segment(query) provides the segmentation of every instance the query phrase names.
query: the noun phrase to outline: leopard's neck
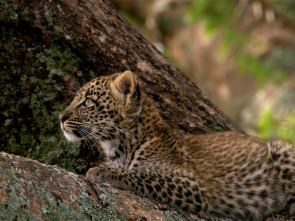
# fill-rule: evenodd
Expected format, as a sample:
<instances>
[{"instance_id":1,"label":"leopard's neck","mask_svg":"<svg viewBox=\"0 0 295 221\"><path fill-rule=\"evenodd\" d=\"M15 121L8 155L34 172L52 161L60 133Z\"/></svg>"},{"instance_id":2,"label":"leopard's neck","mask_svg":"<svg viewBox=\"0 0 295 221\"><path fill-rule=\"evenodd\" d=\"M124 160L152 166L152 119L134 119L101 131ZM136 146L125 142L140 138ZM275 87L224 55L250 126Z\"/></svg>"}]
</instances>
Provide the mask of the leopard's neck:
<instances>
[{"instance_id":1,"label":"leopard's neck","mask_svg":"<svg viewBox=\"0 0 295 221\"><path fill-rule=\"evenodd\" d=\"M140 153L147 149L152 148L153 143L161 140L162 143L167 145L163 146L163 151L176 151L166 147L168 144L180 142L178 137L172 133L169 127L163 122L157 109L149 98L146 97L143 101L142 106L142 110L139 115L132 116L119 122L120 130L116 139L108 141L104 141L100 142L103 149L107 157L107 162L110 166L129 170L135 165L134 159L139 156ZM178 145L172 145L176 147ZM160 149L157 151L161 151Z\"/></svg>"}]
</instances>

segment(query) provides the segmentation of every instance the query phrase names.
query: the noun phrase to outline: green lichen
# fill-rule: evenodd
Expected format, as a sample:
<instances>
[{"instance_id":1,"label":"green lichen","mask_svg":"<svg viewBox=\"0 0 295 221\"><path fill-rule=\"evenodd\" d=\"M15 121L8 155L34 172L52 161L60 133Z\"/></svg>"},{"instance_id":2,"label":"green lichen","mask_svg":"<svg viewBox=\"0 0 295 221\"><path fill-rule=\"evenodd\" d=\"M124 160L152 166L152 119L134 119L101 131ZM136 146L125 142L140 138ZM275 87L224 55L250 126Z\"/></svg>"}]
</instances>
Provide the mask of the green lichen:
<instances>
[{"instance_id":1,"label":"green lichen","mask_svg":"<svg viewBox=\"0 0 295 221\"><path fill-rule=\"evenodd\" d=\"M70 200L73 202L75 202L75 200L71 194L70 196Z\"/></svg>"},{"instance_id":2,"label":"green lichen","mask_svg":"<svg viewBox=\"0 0 295 221\"><path fill-rule=\"evenodd\" d=\"M18 21L17 6L10 1L6 0L1 0L0 3L0 18L4 20L4 19L9 22L17 23Z\"/></svg>"},{"instance_id":3,"label":"green lichen","mask_svg":"<svg viewBox=\"0 0 295 221\"><path fill-rule=\"evenodd\" d=\"M137 198L139 198L140 206L141 205L145 207L145 208L149 208L152 207L152 203L146 198L144 198L140 197L140 199L139 197L135 195L136 199Z\"/></svg>"},{"instance_id":4,"label":"green lichen","mask_svg":"<svg viewBox=\"0 0 295 221\"><path fill-rule=\"evenodd\" d=\"M44 189L40 188L38 192L39 197L45 199L46 203L41 205L42 217L46 220L50 221L75 220L116 220L124 220L118 218L117 211L113 208L102 208L92 199L87 195L84 191L79 198L80 207L80 211L76 211L72 206L61 202L56 200L51 194L47 193ZM10 221L15 220L24 220L37 221L44 220L40 217L35 217L29 213L27 209L30 205L29 201L25 196L18 194L16 188L12 185L8 185L10 186L3 189L10 191L5 203L0 203L0 220Z\"/></svg>"},{"instance_id":5,"label":"green lichen","mask_svg":"<svg viewBox=\"0 0 295 221\"><path fill-rule=\"evenodd\" d=\"M172 221L176 220L174 218L174 214L167 212L169 213L166 213L167 220Z\"/></svg>"},{"instance_id":6,"label":"green lichen","mask_svg":"<svg viewBox=\"0 0 295 221\"><path fill-rule=\"evenodd\" d=\"M41 206L41 210L42 214L46 220L54 220L54 221L58 220L62 221L63 220L89 220L89 218L87 214L82 212L78 212L70 205L64 203L59 200L56 200L52 195L48 193L42 188L38 188L37 191L40 198L41 200L42 198L45 200L46 204L42 204Z\"/></svg>"},{"instance_id":7,"label":"green lichen","mask_svg":"<svg viewBox=\"0 0 295 221\"><path fill-rule=\"evenodd\" d=\"M4 190L9 191L9 193L5 203L1 203L0 206L0 220L10 221L15 220L26 220L37 221L41 221L42 219L38 217L35 217L27 212L27 207L29 206L29 202L27 198L23 195L19 196L17 196L15 187L13 185L9 185L9 187L5 187Z\"/></svg>"},{"instance_id":8,"label":"green lichen","mask_svg":"<svg viewBox=\"0 0 295 221\"><path fill-rule=\"evenodd\" d=\"M79 154L79 143L74 144L66 141L61 133L58 117L59 113L67 106L72 97L66 92L70 90L64 81L65 77L69 75L77 78L79 82L86 81L94 77L91 71L83 63L81 58L68 46L56 37L49 43L40 41L39 37L34 40L34 33L23 33L21 28L17 26L4 29L5 41L0 44L0 66L2 67L0 71L0 81L2 93L0 97L0 120L1 125L0 132L0 140L1 138L0 150L34 159L49 164L57 164L72 171L77 170L82 170L88 165L76 163L73 157ZM48 12L47 16L50 22L50 13ZM4 1L0 7L3 7Z\"/></svg>"},{"instance_id":9,"label":"green lichen","mask_svg":"<svg viewBox=\"0 0 295 221\"><path fill-rule=\"evenodd\" d=\"M80 211L86 213L91 219L92 220L125 220L124 215L120 214L118 216L118 212L114 206L110 204L106 207L104 207L104 208L99 205L91 198L90 199L88 195L86 192L82 192L78 200L81 206L80 207Z\"/></svg>"},{"instance_id":10,"label":"green lichen","mask_svg":"<svg viewBox=\"0 0 295 221\"><path fill-rule=\"evenodd\" d=\"M5 182L5 185L1 188L4 194L6 191L8 194L4 202L4 199L1 200L0 209L0 220L10 221L15 220L27 220L38 221L43 220L32 215L33 214L28 213L27 209L30 205L29 201L25 195L21 194L22 188L20 181L18 177L21 173L16 171L12 168L6 168L4 169L1 163L1 171L2 171L0 179L0 183Z\"/></svg>"},{"instance_id":11,"label":"green lichen","mask_svg":"<svg viewBox=\"0 0 295 221\"><path fill-rule=\"evenodd\" d=\"M169 212L167 212L166 215L167 220L170 221L183 221L187 220L186 218L182 217L179 215L175 213Z\"/></svg>"},{"instance_id":12,"label":"green lichen","mask_svg":"<svg viewBox=\"0 0 295 221\"><path fill-rule=\"evenodd\" d=\"M75 209L72 205L64 203L46 191L42 186L46 186L46 183L36 181L28 178L21 172L15 171L14 167L8 168L4 168L0 163L1 169L0 183L4 183L6 184L0 187L7 196L1 200L0 209L0 220L10 221L15 220L29 220L35 221L46 220L50 221L75 220L79 221L80 220L123 220L124 216L120 213L118 216L118 212L115 207L108 203L103 204L102 206L96 203L86 192L87 188L85 184L81 183L80 196L77 198L80 205L80 209ZM36 190L37 197L40 201L40 208L42 215L41 217L36 217L30 213L29 207L31 203L29 199L23 194L23 190L29 186L32 187ZM74 202L73 197L70 201ZM23 186L25 183L26 187Z\"/></svg>"},{"instance_id":13,"label":"green lichen","mask_svg":"<svg viewBox=\"0 0 295 221\"><path fill-rule=\"evenodd\" d=\"M43 8L44 10L44 15L45 19L49 26L53 26L52 12L50 11L47 4L44 4Z\"/></svg>"},{"instance_id":14,"label":"green lichen","mask_svg":"<svg viewBox=\"0 0 295 221\"><path fill-rule=\"evenodd\" d=\"M0 64L1 68L0 73L1 94L0 99L0 137L1 141L0 150L34 159L49 164L56 164L69 170L78 172L85 170L88 164L84 162L79 164L73 159L80 153L80 143L75 144L67 142L64 138L60 129L58 117L59 113L67 106L72 98L68 91L71 91L73 86L67 86L69 80L65 82L66 76L72 76L69 78L75 78L80 82L87 81L94 77L93 73L83 61L78 54L74 52L70 45L64 44L64 39L69 39L71 36L66 36L62 29L54 24L54 20L51 12L49 6L44 5L44 18L47 23L55 29L54 34L50 41L46 42L41 39L39 30L26 27L26 23L18 24L17 6L5 0L0 2L0 19L10 23L2 27L1 32L0 57ZM22 19L29 20L25 17L30 16L28 12L23 12Z\"/></svg>"}]
</instances>

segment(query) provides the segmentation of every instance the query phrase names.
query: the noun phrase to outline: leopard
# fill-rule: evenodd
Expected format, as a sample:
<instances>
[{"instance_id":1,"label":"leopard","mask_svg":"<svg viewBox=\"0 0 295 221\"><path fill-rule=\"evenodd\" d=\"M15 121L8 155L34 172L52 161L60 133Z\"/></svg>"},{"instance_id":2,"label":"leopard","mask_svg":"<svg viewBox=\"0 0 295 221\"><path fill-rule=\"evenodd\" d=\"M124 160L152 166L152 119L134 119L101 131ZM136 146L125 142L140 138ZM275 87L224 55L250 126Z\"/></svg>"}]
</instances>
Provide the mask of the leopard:
<instances>
[{"instance_id":1,"label":"leopard","mask_svg":"<svg viewBox=\"0 0 295 221\"><path fill-rule=\"evenodd\" d=\"M242 132L228 131L203 134L182 136L174 132L164 121L154 101L143 92L140 86L135 73L128 70L123 72L99 77L92 80L80 88L70 105L60 113L59 118L64 136L70 141L93 141L104 153L105 157L102 163L89 169L86 176L94 182L111 184L115 188L132 191L140 196L150 198L155 201L186 212L195 214L201 217L211 214L216 214L236 220L262 220L275 213L283 211L293 217L295 210L295 150L290 144L280 141L268 141L248 135Z\"/></svg>"}]
</instances>

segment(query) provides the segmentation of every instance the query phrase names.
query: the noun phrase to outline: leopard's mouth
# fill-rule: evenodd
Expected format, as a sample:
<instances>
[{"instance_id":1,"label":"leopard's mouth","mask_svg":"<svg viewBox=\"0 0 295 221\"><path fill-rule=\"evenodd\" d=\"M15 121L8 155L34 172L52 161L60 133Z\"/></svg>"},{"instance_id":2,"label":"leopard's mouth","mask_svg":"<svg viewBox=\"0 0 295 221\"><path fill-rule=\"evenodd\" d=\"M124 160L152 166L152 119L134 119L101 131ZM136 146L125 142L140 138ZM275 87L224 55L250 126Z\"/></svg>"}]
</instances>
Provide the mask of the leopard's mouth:
<instances>
[{"instance_id":1,"label":"leopard's mouth","mask_svg":"<svg viewBox=\"0 0 295 221\"><path fill-rule=\"evenodd\" d=\"M70 141L79 141L83 140L90 134L90 130L86 127L84 126L80 126L76 129L71 129L71 131L62 124L61 123L61 127L64 134L66 138Z\"/></svg>"},{"instance_id":2,"label":"leopard's mouth","mask_svg":"<svg viewBox=\"0 0 295 221\"><path fill-rule=\"evenodd\" d=\"M77 132L78 133L68 131L67 129L63 129L63 132L66 138L70 141L78 141L83 140L83 137Z\"/></svg>"},{"instance_id":3,"label":"leopard's mouth","mask_svg":"<svg viewBox=\"0 0 295 221\"><path fill-rule=\"evenodd\" d=\"M61 122L61 128L67 140L75 142L73 141L79 141L83 139L81 135L77 132L79 131L75 132L74 132L75 130L70 131L64 124L64 123Z\"/></svg>"}]
</instances>

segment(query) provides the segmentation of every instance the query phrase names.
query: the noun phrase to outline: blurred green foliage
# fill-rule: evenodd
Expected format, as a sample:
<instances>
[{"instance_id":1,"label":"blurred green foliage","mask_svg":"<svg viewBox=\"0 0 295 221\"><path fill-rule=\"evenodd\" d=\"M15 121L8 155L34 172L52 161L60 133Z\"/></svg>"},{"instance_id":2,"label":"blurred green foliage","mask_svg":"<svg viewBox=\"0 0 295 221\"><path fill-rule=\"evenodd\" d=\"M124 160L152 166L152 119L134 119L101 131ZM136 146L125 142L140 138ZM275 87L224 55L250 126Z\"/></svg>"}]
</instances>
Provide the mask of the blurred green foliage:
<instances>
[{"instance_id":1,"label":"blurred green foliage","mask_svg":"<svg viewBox=\"0 0 295 221\"><path fill-rule=\"evenodd\" d=\"M224 0L220 1L208 0L192 0L187 14L191 22L203 22L205 26L206 30L209 35L220 34L222 37L222 44L220 48L221 55L226 56L229 52L233 53L241 73L250 73L255 79L259 88L268 83L283 84L290 76L289 71L295 69L295 57L294 48L282 47L278 47L271 50L269 56L263 60L256 56L248 50L249 44L259 48L259 42L252 37L247 30L242 30L239 26L237 22L240 15L238 11L238 1ZM285 140L295 144L294 130L295 126L295 115L294 110L282 119L276 119L273 109L266 108L261 111L257 126L259 136L266 139L272 139L277 138ZM295 22L295 12L294 10L295 4L294 0L288 0L284 1L276 0L269 0L266 2L276 10L280 11Z\"/></svg>"},{"instance_id":2,"label":"blurred green foliage","mask_svg":"<svg viewBox=\"0 0 295 221\"><path fill-rule=\"evenodd\" d=\"M268 2L279 11L283 14L287 16L289 18L293 20L295 20L295 10L294 12L295 5L295 1L293 0L283 0L285 1L279 0L270 0L266 1Z\"/></svg>"},{"instance_id":3,"label":"blurred green foliage","mask_svg":"<svg viewBox=\"0 0 295 221\"><path fill-rule=\"evenodd\" d=\"M252 38L246 30L239 29L237 24L239 13L237 10L237 5L234 1L228 0L217 1L211 0L192 0L192 4L188 11L188 16L192 22L203 21L205 25L208 34L215 34L217 30L222 36L222 44L220 48L221 55L226 56L229 51L235 55L236 61L241 73L248 73L254 76L259 87L270 81L280 83L284 81L287 75L285 71L279 68L279 66L271 66L269 61L262 62L261 60L247 50L248 45L255 45L259 48L259 42Z\"/></svg>"},{"instance_id":4,"label":"blurred green foliage","mask_svg":"<svg viewBox=\"0 0 295 221\"><path fill-rule=\"evenodd\" d=\"M258 135L262 138L267 139L273 138L282 139L291 143L294 145L295 143L295 113L290 114L286 116L282 119L276 119L275 114L274 114L272 109L268 108L266 108L261 112L259 120L257 124L258 125L259 133Z\"/></svg>"}]
</instances>

